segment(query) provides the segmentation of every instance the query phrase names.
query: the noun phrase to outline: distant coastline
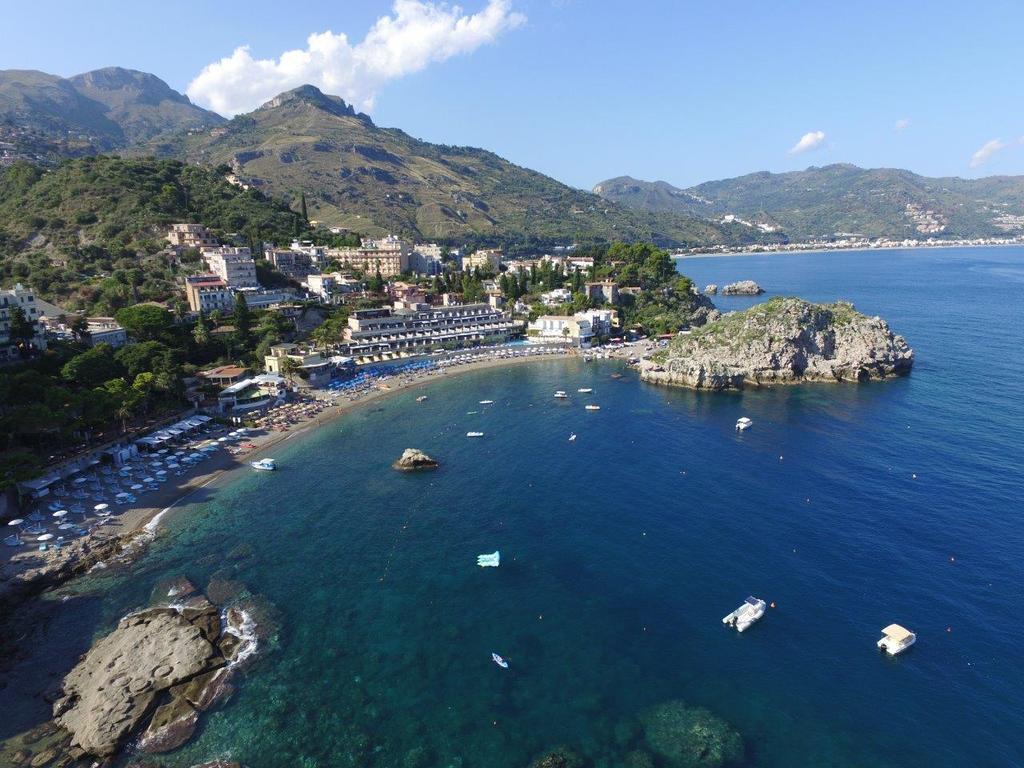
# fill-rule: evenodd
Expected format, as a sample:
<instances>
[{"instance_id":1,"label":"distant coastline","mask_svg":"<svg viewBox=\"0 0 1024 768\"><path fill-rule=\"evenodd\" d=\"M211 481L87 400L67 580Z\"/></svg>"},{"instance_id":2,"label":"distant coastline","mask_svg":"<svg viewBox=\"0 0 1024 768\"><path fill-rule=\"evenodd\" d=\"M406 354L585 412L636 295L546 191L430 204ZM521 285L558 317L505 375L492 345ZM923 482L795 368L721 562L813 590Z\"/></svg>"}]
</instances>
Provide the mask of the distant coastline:
<instances>
[{"instance_id":1,"label":"distant coastline","mask_svg":"<svg viewBox=\"0 0 1024 768\"><path fill-rule=\"evenodd\" d=\"M676 251L671 253L671 258L677 260L757 255L781 255L797 253L823 253L841 251L909 250L925 248L991 248L1024 246L1024 239L1016 238L1004 240L988 239L981 241L976 239L966 240L881 242L868 241L846 244L799 243L773 247L763 246L750 246L743 248L718 251L704 250L697 252L688 252Z\"/></svg>"}]
</instances>

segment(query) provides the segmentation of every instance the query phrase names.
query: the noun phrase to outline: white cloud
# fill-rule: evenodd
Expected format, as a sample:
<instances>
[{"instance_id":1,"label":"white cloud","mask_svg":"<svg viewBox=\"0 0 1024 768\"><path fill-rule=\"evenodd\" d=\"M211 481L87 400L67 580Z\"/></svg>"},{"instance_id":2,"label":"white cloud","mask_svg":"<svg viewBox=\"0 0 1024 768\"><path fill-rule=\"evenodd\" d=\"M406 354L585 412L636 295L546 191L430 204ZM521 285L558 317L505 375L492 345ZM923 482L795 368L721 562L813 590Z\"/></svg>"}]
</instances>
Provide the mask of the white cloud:
<instances>
[{"instance_id":1,"label":"white cloud","mask_svg":"<svg viewBox=\"0 0 1024 768\"><path fill-rule=\"evenodd\" d=\"M308 83L344 98L361 109L371 110L377 93L387 82L422 70L431 64L474 51L481 46L493 42L500 35L525 23L527 17L511 9L511 0L488 0L486 7L477 13L467 16L460 7L420 0L395 0L391 16L379 17L361 42L352 45L345 34L328 31L309 35L305 49L285 51L278 59L254 59L247 46L239 47L229 56L206 66L188 86L187 93L193 101L228 116L255 108L283 91Z\"/></svg>"},{"instance_id":2,"label":"white cloud","mask_svg":"<svg viewBox=\"0 0 1024 768\"><path fill-rule=\"evenodd\" d=\"M895 122L894 127L895 132L901 132L910 126L911 122L910 118L901 118Z\"/></svg>"},{"instance_id":3,"label":"white cloud","mask_svg":"<svg viewBox=\"0 0 1024 768\"><path fill-rule=\"evenodd\" d=\"M825 140L825 133L819 130L805 133L795 145L789 150L789 154L795 155L819 148Z\"/></svg>"},{"instance_id":4,"label":"white cloud","mask_svg":"<svg viewBox=\"0 0 1024 768\"><path fill-rule=\"evenodd\" d=\"M987 142L972 155L969 164L972 168L977 167L983 164L995 153L1005 148L1009 145L1001 139L996 138Z\"/></svg>"}]
</instances>

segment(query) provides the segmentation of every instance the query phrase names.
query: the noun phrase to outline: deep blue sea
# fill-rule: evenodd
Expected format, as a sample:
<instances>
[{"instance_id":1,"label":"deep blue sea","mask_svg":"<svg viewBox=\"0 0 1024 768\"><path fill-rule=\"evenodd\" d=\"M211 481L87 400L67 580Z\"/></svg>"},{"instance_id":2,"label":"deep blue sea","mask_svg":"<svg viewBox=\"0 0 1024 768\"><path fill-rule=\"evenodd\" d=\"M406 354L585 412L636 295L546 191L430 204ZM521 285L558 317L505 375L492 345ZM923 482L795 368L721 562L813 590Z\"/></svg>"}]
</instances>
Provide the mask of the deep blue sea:
<instances>
[{"instance_id":1,"label":"deep blue sea","mask_svg":"<svg viewBox=\"0 0 1024 768\"><path fill-rule=\"evenodd\" d=\"M652 706L678 698L731 722L743 737L748 767L1024 766L1024 645L1019 607L1024 587L1024 408L1019 388L1024 378L1024 248L773 255L685 260L679 268L700 285L753 278L773 294L853 301L862 312L884 316L917 352L913 373L905 379L866 385L819 385L729 394L699 393L648 386L618 363L553 360L450 378L367 406L276 452L278 473L248 474L170 514L151 550L126 573L83 582L70 600L35 607L9 686L0 690L1 738L45 719L47 706L34 694L66 672L96 633L106 632L123 612L146 603L157 580L182 573L203 588L212 578L241 581L276 613L277 636L226 706L206 717L192 744L153 763L176 767L227 754L249 766L446 766L524 768L544 749L568 744L600 768L622 765L627 751L646 748L639 717ZM720 621L750 593L776 603L763 620L741 636ZM881 657L875 647L880 629L894 621L914 630L919 643L898 659ZM420 447L443 462L435 473L401 476L389 466L405 447ZM477 554L501 550L500 568L477 568ZM723 310L745 307L757 300L716 298ZM744 414L755 427L739 435L733 425ZM492 651L510 661L506 671L491 662ZM555 389L570 390L570 401L552 399Z\"/></svg>"}]
</instances>

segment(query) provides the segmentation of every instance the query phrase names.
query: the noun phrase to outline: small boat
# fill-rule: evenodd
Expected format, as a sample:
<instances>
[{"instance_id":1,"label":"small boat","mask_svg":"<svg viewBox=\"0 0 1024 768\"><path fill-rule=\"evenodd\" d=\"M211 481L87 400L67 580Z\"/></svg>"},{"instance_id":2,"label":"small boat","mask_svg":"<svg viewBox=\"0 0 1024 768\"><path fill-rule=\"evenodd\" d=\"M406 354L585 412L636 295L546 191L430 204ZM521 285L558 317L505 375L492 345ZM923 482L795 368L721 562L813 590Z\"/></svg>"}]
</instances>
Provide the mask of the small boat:
<instances>
[{"instance_id":1,"label":"small boat","mask_svg":"<svg viewBox=\"0 0 1024 768\"><path fill-rule=\"evenodd\" d=\"M557 399L564 399L568 398L568 396L565 391L559 390L554 393L554 397Z\"/></svg>"},{"instance_id":2,"label":"small boat","mask_svg":"<svg viewBox=\"0 0 1024 768\"><path fill-rule=\"evenodd\" d=\"M896 656L904 651L916 642L916 634L897 624L892 624L882 629L883 636L877 643L877 647L892 656Z\"/></svg>"},{"instance_id":3,"label":"small boat","mask_svg":"<svg viewBox=\"0 0 1024 768\"><path fill-rule=\"evenodd\" d=\"M499 666L505 669L509 666L507 661L503 659L500 655L492 652L492 660Z\"/></svg>"},{"instance_id":4,"label":"small boat","mask_svg":"<svg viewBox=\"0 0 1024 768\"><path fill-rule=\"evenodd\" d=\"M592 404L585 405L585 409L589 411L599 411L601 406Z\"/></svg>"},{"instance_id":5,"label":"small boat","mask_svg":"<svg viewBox=\"0 0 1024 768\"><path fill-rule=\"evenodd\" d=\"M468 410L467 415L474 415L479 413L479 411L475 411L469 411Z\"/></svg>"},{"instance_id":6,"label":"small boat","mask_svg":"<svg viewBox=\"0 0 1024 768\"><path fill-rule=\"evenodd\" d=\"M483 400L479 401L479 404L484 405L494 404L493 403L495 402L492 400Z\"/></svg>"},{"instance_id":7,"label":"small boat","mask_svg":"<svg viewBox=\"0 0 1024 768\"><path fill-rule=\"evenodd\" d=\"M763 616L766 608L766 604L764 600L752 597L748 597L741 606L723 618L723 624L735 627L737 631L742 633Z\"/></svg>"},{"instance_id":8,"label":"small boat","mask_svg":"<svg viewBox=\"0 0 1024 768\"><path fill-rule=\"evenodd\" d=\"M742 417L737 420L735 427L736 431L743 431L750 428L753 424L752 420L746 417Z\"/></svg>"},{"instance_id":9,"label":"small boat","mask_svg":"<svg viewBox=\"0 0 1024 768\"><path fill-rule=\"evenodd\" d=\"M474 431L470 431L466 433L466 438L479 438L484 436L483 432Z\"/></svg>"},{"instance_id":10,"label":"small boat","mask_svg":"<svg viewBox=\"0 0 1024 768\"><path fill-rule=\"evenodd\" d=\"M571 442L573 442L576 440L576 436L577 437L575 433L572 433L569 438L570 443Z\"/></svg>"},{"instance_id":11,"label":"small boat","mask_svg":"<svg viewBox=\"0 0 1024 768\"><path fill-rule=\"evenodd\" d=\"M272 471L276 470L276 464L275 459L269 458L262 459L250 462L251 465L254 469L264 471Z\"/></svg>"},{"instance_id":12,"label":"small boat","mask_svg":"<svg viewBox=\"0 0 1024 768\"><path fill-rule=\"evenodd\" d=\"M478 555L477 560L478 567L498 567L500 564L500 551L495 551L494 553Z\"/></svg>"},{"instance_id":13,"label":"small boat","mask_svg":"<svg viewBox=\"0 0 1024 768\"><path fill-rule=\"evenodd\" d=\"M593 388L580 388L577 390L579 394L580 393L588 394L593 392Z\"/></svg>"},{"instance_id":14,"label":"small boat","mask_svg":"<svg viewBox=\"0 0 1024 768\"><path fill-rule=\"evenodd\" d=\"M422 402L427 400L429 396L423 395L416 397L416 402Z\"/></svg>"}]
</instances>

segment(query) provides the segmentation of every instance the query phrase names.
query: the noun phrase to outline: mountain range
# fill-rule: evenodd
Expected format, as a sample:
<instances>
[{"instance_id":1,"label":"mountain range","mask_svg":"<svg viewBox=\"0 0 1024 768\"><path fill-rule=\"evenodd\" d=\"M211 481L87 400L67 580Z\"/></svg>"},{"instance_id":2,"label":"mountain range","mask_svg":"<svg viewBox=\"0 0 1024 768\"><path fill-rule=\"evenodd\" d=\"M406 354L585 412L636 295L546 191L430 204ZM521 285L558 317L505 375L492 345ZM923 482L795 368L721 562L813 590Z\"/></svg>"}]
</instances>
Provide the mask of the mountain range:
<instances>
[{"instance_id":1,"label":"mountain range","mask_svg":"<svg viewBox=\"0 0 1024 768\"><path fill-rule=\"evenodd\" d=\"M32 70L0 70L0 141L6 141L19 149L40 154L83 154L121 149L150 139L162 133L188 131L226 122L221 116L192 104L187 97L173 90L162 80L151 74L115 67L109 67L66 78Z\"/></svg>"},{"instance_id":2,"label":"mountain range","mask_svg":"<svg viewBox=\"0 0 1024 768\"><path fill-rule=\"evenodd\" d=\"M792 242L854 234L870 237L914 238L929 237L989 237L1024 231L1024 177L991 177L973 180L957 178L929 178L900 169L864 169L850 164L838 164L779 174L761 172L730 179L708 182L683 189L663 181L647 182L624 176L601 182L592 189L598 195L632 209L691 215L712 220L727 227L782 234Z\"/></svg>"},{"instance_id":3,"label":"mountain range","mask_svg":"<svg viewBox=\"0 0 1024 768\"><path fill-rule=\"evenodd\" d=\"M876 237L983 237L1024 231L1024 177L994 177L983 179L927 178L903 170L834 165L785 174L757 173L682 189L665 182L647 182L624 176L599 183L592 192L576 189L482 149L429 143L395 128L382 128L341 100L308 85L285 92L250 113L229 120L196 106L153 74L112 67L65 78L29 70L0 71L0 164L18 157L49 165L63 158L102 153L173 159L217 168L235 184L260 190L299 209L303 197L311 220L369 235L388 233L471 245L496 244L527 250L573 241L648 240L670 247L797 241L848 234Z\"/></svg>"}]
</instances>

